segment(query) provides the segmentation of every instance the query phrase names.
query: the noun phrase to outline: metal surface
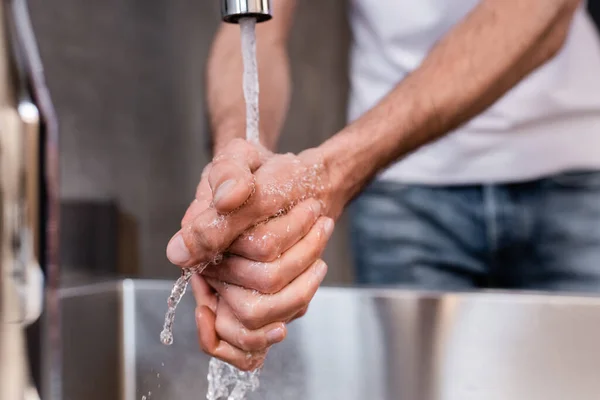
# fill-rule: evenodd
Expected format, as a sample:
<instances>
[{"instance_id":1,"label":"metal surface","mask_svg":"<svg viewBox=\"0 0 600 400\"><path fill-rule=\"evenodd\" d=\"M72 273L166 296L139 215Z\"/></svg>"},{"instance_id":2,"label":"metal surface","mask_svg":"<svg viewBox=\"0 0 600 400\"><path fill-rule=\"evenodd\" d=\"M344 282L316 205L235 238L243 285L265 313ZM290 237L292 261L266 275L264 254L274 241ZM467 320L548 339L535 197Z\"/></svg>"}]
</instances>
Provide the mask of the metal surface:
<instances>
[{"instance_id":1,"label":"metal surface","mask_svg":"<svg viewBox=\"0 0 600 400\"><path fill-rule=\"evenodd\" d=\"M597 400L600 396L600 298L550 296L531 294L440 294L381 290L322 288L317 294L307 315L289 326L289 337L271 350L261 377L261 388L248 399L373 400L381 399L400 400ZM205 397L208 358L198 349L192 296L188 293L180 305L175 326L175 343L168 348L158 341L171 282L151 281L123 281L62 290L62 311L65 346L63 364L64 400L138 400L143 396L156 400L194 400Z\"/></svg>"},{"instance_id":2,"label":"metal surface","mask_svg":"<svg viewBox=\"0 0 600 400\"><path fill-rule=\"evenodd\" d=\"M0 5L0 333L0 398L14 400L37 397L37 388L32 387L26 335L26 329L40 317L44 295L43 274L39 265L47 261L45 222L51 213L46 207L49 203L44 200L51 191L46 184L46 133L52 130L46 119L49 103L44 89L41 68L24 0L1 0Z\"/></svg>"},{"instance_id":3,"label":"metal surface","mask_svg":"<svg viewBox=\"0 0 600 400\"><path fill-rule=\"evenodd\" d=\"M36 151L37 135L35 128L37 121L34 116L30 121L24 120L18 106L20 98L25 95L19 69L20 62L14 40L14 34L11 24L11 17L7 2L3 1L0 5L0 139L0 249L1 253L0 274L0 399L24 399L29 381L24 330L28 308L27 290L29 266L36 262L33 238L35 222L31 218L36 216L31 210L37 207L37 200L31 191L35 183L30 180L37 178L29 172L37 171L37 153L33 160L28 154ZM32 129L28 129L29 122L33 125Z\"/></svg>"},{"instance_id":4,"label":"metal surface","mask_svg":"<svg viewBox=\"0 0 600 400\"><path fill-rule=\"evenodd\" d=\"M238 23L240 18L247 17L255 17L258 22L263 22L271 19L272 17L270 0L221 0L222 20L229 23Z\"/></svg>"}]
</instances>

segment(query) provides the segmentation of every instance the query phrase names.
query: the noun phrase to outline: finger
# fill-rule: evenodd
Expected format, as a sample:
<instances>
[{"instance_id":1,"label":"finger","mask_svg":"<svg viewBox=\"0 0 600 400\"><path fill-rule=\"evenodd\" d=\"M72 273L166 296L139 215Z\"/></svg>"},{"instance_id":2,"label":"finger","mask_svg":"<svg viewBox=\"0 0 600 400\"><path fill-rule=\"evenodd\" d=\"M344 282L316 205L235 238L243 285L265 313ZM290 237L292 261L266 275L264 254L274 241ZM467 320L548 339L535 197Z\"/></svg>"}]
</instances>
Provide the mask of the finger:
<instances>
[{"instance_id":1,"label":"finger","mask_svg":"<svg viewBox=\"0 0 600 400\"><path fill-rule=\"evenodd\" d=\"M205 306L209 308L216 313L217 309L217 304L218 300L214 291L206 282L204 278L198 274L194 274L191 279L192 290L197 306Z\"/></svg>"},{"instance_id":2,"label":"finger","mask_svg":"<svg viewBox=\"0 0 600 400\"><path fill-rule=\"evenodd\" d=\"M264 223L252 228L237 239L227 251L250 260L261 261L266 262L275 260L283 253L294 245L307 234L321 215L321 203L315 199L308 199L295 206L286 214L280 217L273 218Z\"/></svg>"},{"instance_id":3,"label":"finger","mask_svg":"<svg viewBox=\"0 0 600 400\"><path fill-rule=\"evenodd\" d=\"M259 183L258 176L261 170L256 172L257 178L256 191L248 200L246 204L235 212L225 216L220 214L216 209L210 208L203 211L192 221L186 225L172 238L167 247L167 257L174 264L183 267L191 267L209 262L218 254L223 252L246 230L293 206L296 200L305 196L305 190L302 184L302 175L308 172L300 168L295 170L280 169L278 174L267 172ZM289 182L280 186L279 182Z\"/></svg>"},{"instance_id":4,"label":"finger","mask_svg":"<svg viewBox=\"0 0 600 400\"><path fill-rule=\"evenodd\" d=\"M253 290L266 294L273 294L279 292L312 265L321 255L334 229L334 221L326 217L321 217L313 226L309 233L298 243L286 252L278 259L272 262L266 263L250 261L242 257L236 256L226 257L219 266L210 266L202 272L203 276L211 277L230 284Z\"/></svg>"},{"instance_id":5,"label":"finger","mask_svg":"<svg viewBox=\"0 0 600 400\"><path fill-rule=\"evenodd\" d=\"M212 192L208 180L208 175L212 167L212 163L209 163L204 169L201 176L200 181L197 187L194 199L188 208L182 220L181 225L183 227L194 219L203 211L210 207L212 200Z\"/></svg>"},{"instance_id":6,"label":"finger","mask_svg":"<svg viewBox=\"0 0 600 400\"><path fill-rule=\"evenodd\" d=\"M255 330L278 321L286 321L294 316L309 304L326 274L327 266L322 260L319 260L291 283L278 293L271 295L265 295L237 286L227 284L212 278L205 279L218 293L223 301L227 302L240 322L248 329Z\"/></svg>"},{"instance_id":7,"label":"finger","mask_svg":"<svg viewBox=\"0 0 600 400\"><path fill-rule=\"evenodd\" d=\"M252 332L245 330L235 318L224 301L219 306L214 292L201 276L195 275L190 279L198 308L203 307L207 308L214 314L200 311L197 320L199 332L199 338L202 348L212 355L233 363L246 363L248 358L258 363L264 352L269 346L269 342L278 343L273 339L274 333L264 332L263 335L265 340L261 341L261 332ZM280 341L285 338L285 331L280 330L282 324L274 325L269 329L279 329L275 333L284 336L275 338ZM229 340L232 346L227 346L227 338L234 337L237 332L237 341ZM226 334L224 343L220 338L220 330ZM250 363L246 367L253 370L254 364ZM247 344L245 348L236 345L236 343ZM216 322L212 319L216 313ZM248 352L252 353L249 358Z\"/></svg>"},{"instance_id":8,"label":"finger","mask_svg":"<svg viewBox=\"0 0 600 400\"><path fill-rule=\"evenodd\" d=\"M181 223L181 228L188 224L192 221L202 212L207 209L210 205L211 200L205 201L201 201L195 198L190 204L183 217Z\"/></svg>"},{"instance_id":9,"label":"finger","mask_svg":"<svg viewBox=\"0 0 600 400\"><path fill-rule=\"evenodd\" d=\"M267 351L255 352L247 352L237 348L226 342L219 339L216 333L215 324L215 315L211 309L205 306L199 306L196 310L196 320L199 345L204 352L223 361L235 366L244 371L252 371L263 365Z\"/></svg>"},{"instance_id":10,"label":"finger","mask_svg":"<svg viewBox=\"0 0 600 400\"><path fill-rule=\"evenodd\" d=\"M235 347L248 352L258 352L266 350L271 346L284 340L286 336L287 332L285 325L281 322L274 323L257 330L249 330L242 325L226 302L220 301L218 307L216 322L216 331L218 335L223 341L227 342Z\"/></svg>"},{"instance_id":11,"label":"finger","mask_svg":"<svg viewBox=\"0 0 600 400\"><path fill-rule=\"evenodd\" d=\"M260 155L258 150L253 146L242 139L237 139L230 142L214 159L208 176L208 180L213 196L213 203L217 211L221 213L228 213L239 207L247 200L254 190L254 177L253 172L260 166Z\"/></svg>"}]
</instances>

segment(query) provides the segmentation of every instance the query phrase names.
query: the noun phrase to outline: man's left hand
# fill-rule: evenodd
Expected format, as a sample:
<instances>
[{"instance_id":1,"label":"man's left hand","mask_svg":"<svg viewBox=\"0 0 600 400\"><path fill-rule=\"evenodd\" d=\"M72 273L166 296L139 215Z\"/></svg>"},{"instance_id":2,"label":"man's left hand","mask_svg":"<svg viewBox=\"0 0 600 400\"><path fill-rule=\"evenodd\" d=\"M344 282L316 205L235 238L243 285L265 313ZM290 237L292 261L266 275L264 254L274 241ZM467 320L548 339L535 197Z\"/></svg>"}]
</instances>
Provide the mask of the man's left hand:
<instances>
[{"instance_id":1,"label":"man's left hand","mask_svg":"<svg viewBox=\"0 0 600 400\"><path fill-rule=\"evenodd\" d=\"M312 199L320 203L320 214L335 217L343 207L332 189L327 169L316 150L309 150L297 155L288 154L284 155L269 154L257 147L240 141L233 141L230 147L217 157L207 172L207 181L213 195L213 207L203 208L206 198L192 204L182 223L182 228L171 240L167 249L167 255L171 262L182 267L189 268L209 263L219 255L224 253L247 230L276 217L284 215L302 202ZM270 230L273 240L283 246L290 246L301 237L296 227L302 225L298 218L303 218L304 214L291 212L283 231L277 232ZM254 255L235 248L248 258L263 261L259 254ZM256 248L249 246L251 252L255 252ZM199 193L204 191L199 186Z\"/></svg>"}]
</instances>

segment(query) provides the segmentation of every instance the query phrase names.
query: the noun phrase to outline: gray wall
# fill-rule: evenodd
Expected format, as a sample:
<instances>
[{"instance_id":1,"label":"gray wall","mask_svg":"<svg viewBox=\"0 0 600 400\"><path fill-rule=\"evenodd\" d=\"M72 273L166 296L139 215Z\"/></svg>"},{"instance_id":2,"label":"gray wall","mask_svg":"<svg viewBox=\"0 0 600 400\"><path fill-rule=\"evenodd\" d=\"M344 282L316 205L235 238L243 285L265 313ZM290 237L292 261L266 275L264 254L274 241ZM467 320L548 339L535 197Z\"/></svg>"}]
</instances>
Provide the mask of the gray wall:
<instances>
[{"instance_id":1,"label":"gray wall","mask_svg":"<svg viewBox=\"0 0 600 400\"><path fill-rule=\"evenodd\" d=\"M122 242L128 244L121 249L120 263L128 264L122 270L139 273L142 277L173 277L178 271L167 262L164 252L167 241L177 229L181 216L192 198L200 173L208 158L205 147L207 133L204 109L203 71L211 39L218 22L218 0L30 0L31 13L61 126L61 194L64 200L115 200L123 214L120 233ZM347 29L344 0L302 0L300 5L291 45L295 91L281 146L282 151L298 151L318 144L343 126L345 117ZM330 265L329 283L348 282L351 271L346 240L346 226L341 222L324 256Z\"/></svg>"}]
</instances>

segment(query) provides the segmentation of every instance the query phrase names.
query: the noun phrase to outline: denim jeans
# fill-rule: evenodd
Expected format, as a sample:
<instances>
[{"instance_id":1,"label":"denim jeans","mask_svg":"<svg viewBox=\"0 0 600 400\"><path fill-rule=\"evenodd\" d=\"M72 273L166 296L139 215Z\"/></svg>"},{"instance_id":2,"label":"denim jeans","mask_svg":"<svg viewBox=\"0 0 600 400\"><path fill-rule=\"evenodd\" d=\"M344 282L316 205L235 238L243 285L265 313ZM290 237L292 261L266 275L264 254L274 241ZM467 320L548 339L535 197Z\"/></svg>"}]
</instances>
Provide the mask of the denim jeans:
<instances>
[{"instance_id":1,"label":"denim jeans","mask_svg":"<svg viewBox=\"0 0 600 400\"><path fill-rule=\"evenodd\" d=\"M372 285L399 285L411 288L438 290L465 290L485 288L552 291L600 292L600 172L583 171L566 173L524 183L460 186L431 186L402 184L385 181L374 181L352 204L350 210L352 245L358 283Z\"/></svg>"}]
</instances>

